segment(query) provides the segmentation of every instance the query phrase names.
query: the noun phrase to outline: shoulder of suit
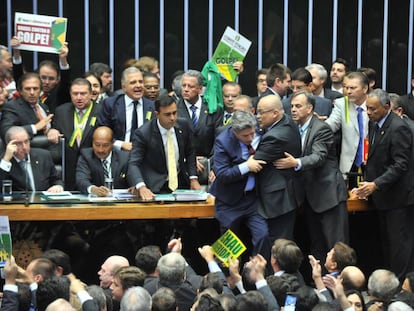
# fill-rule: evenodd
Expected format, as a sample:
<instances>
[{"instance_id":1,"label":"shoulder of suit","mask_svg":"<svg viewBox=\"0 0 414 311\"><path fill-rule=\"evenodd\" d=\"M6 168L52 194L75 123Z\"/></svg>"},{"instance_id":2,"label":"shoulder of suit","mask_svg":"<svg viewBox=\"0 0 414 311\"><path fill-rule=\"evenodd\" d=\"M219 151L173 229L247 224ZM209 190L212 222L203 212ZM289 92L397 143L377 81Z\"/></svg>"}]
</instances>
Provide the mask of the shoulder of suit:
<instances>
[{"instance_id":1,"label":"shoulder of suit","mask_svg":"<svg viewBox=\"0 0 414 311\"><path fill-rule=\"evenodd\" d=\"M57 114L64 111L65 113L68 109L69 111L72 107L74 109L73 103L72 102L69 102L65 103L62 105L58 105L60 106L56 107L55 114Z\"/></svg>"}]
</instances>

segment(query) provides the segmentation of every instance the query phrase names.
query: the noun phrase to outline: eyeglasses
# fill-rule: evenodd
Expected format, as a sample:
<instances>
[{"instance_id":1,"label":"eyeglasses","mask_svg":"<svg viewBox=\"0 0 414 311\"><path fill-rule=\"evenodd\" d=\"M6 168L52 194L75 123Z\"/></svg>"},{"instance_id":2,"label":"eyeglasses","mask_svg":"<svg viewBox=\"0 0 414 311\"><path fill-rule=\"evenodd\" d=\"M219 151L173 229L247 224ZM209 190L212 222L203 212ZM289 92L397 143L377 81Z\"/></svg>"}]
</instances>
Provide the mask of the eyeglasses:
<instances>
[{"instance_id":1,"label":"eyeglasses","mask_svg":"<svg viewBox=\"0 0 414 311\"><path fill-rule=\"evenodd\" d=\"M153 90L151 89L155 90L158 90L160 88L159 85L144 85L145 88L149 90Z\"/></svg>"},{"instance_id":2,"label":"eyeglasses","mask_svg":"<svg viewBox=\"0 0 414 311\"><path fill-rule=\"evenodd\" d=\"M41 76L40 77L43 82L45 80L50 81L54 81L58 78L50 76L45 76L43 75Z\"/></svg>"},{"instance_id":3,"label":"eyeglasses","mask_svg":"<svg viewBox=\"0 0 414 311\"><path fill-rule=\"evenodd\" d=\"M257 115L262 115L269 112L272 112L276 109L270 109L268 110L257 110L257 114L256 112Z\"/></svg>"}]
</instances>

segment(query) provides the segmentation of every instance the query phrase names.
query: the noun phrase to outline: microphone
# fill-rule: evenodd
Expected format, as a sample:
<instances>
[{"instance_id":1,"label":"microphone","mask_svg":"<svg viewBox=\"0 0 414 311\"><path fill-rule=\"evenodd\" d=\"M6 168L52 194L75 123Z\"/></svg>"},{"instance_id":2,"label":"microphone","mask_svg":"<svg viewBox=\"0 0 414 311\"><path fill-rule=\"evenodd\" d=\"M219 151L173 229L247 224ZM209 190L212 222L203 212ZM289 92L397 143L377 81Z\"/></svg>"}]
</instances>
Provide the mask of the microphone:
<instances>
[{"instance_id":1,"label":"microphone","mask_svg":"<svg viewBox=\"0 0 414 311\"><path fill-rule=\"evenodd\" d=\"M24 204L26 207L29 206L29 202L28 187L29 182L28 169L28 165L29 161L27 155L26 155L23 161L24 161L25 179L25 197Z\"/></svg>"}]
</instances>

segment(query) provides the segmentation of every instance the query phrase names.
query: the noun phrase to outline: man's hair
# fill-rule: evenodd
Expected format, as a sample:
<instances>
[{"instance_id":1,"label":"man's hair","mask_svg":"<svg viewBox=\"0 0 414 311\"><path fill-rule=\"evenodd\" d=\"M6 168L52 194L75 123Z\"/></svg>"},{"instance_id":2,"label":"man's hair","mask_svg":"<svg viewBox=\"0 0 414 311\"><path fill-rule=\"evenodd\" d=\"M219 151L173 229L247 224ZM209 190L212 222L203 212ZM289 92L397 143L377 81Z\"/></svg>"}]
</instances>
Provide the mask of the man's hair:
<instances>
[{"instance_id":1,"label":"man's hair","mask_svg":"<svg viewBox=\"0 0 414 311\"><path fill-rule=\"evenodd\" d=\"M379 101L382 106L389 105L390 105L390 97L387 92L381 89L377 88L378 89L374 89L369 93L367 95L368 99L370 97L376 97Z\"/></svg>"},{"instance_id":2,"label":"man's hair","mask_svg":"<svg viewBox=\"0 0 414 311\"><path fill-rule=\"evenodd\" d=\"M314 110L315 106L315 96L311 93L305 90L303 90L292 94L291 100L292 99L300 95L305 95L307 104L312 106L312 110Z\"/></svg>"},{"instance_id":3,"label":"man's hair","mask_svg":"<svg viewBox=\"0 0 414 311\"><path fill-rule=\"evenodd\" d=\"M155 110L158 112L160 112L160 108L163 107L167 107L175 103L176 103L174 98L168 95L162 95L154 102Z\"/></svg>"},{"instance_id":4,"label":"man's hair","mask_svg":"<svg viewBox=\"0 0 414 311\"><path fill-rule=\"evenodd\" d=\"M412 292L414 292L414 272L408 272L405 277L408 280L409 286Z\"/></svg>"},{"instance_id":5,"label":"man's hair","mask_svg":"<svg viewBox=\"0 0 414 311\"><path fill-rule=\"evenodd\" d=\"M263 68L258 70L257 70L255 74L256 82L258 82L258 79L260 75L267 75L269 70L270 69Z\"/></svg>"},{"instance_id":6,"label":"man's hair","mask_svg":"<svg viewBox=\"0 0 414 311\"><path fill-rule=\"evenodd\" d=\"M150 311L152 304L152 299L149 293L143 287L138 286L132 287L128 289L122 298L120 305L120 310L125 311Z\"/></svg>"},{"instance_id":7,"label":"man's hair","mask_svg":"<svg viewBox=\"0 0 414 311\"><path fill-rule=\"evenodd\" d=\"M376 79L376 72L373 68L367 67L361 67L357 69L358 72L362 72L363 73L368 77L369 81L375 81Z\"/></svg>"},{"instance_id":8,"label":"man's hair","mask_svg":"<svg viewBox=\"0 0 414 311\"><path fill-rule=\"evenodd\" d=\"M44 311L48 305L57 299L62 298L69 301L70 295L70 282L67 277L63 276L61 277L53 276L53 277L45 279L42 282L38 283L38 288L36 292L36 296L37 308L38 311Z\"/></svg>"},{"instance_id":9,"label":"man's hair","mask_svg":"<svg viewBox=\"0 0 414 311\"><path fill-rule=\"evenodd\" d=\"M158 80L159 83L159 78L156 74L152 72L148 72L144 71L143 74L143 79L148 78L154 78Z\"/></svg>"},{"instance_id":10,"label":"man's hair","mask_svg":"<svg viewBox=\"0 0 414 311\"><path fill-rule=\"evenodd\" d=\"M391 299L397 292L399 288L399 281L395 274L388 270L382 269L378 269L373 272L369 278L368 283L368 291L371 296L373 296L383 302L388 303Z\"/></svg>"},{"instance_id":11,"label":"man's hair","mask_svg":"<svg viewBox=\"0 0 414 311\"><path fill-rule=\"evenodd\" d=\"M312 310L312 309L319 301L319 299L314 289L308 286L302 286L297 290L291 294L297 298L296 304L295 311L307 311Z\"/></svg>"},{"instance_id":12,"label":"man's hair","mask_svg":"<svg viewBox=\"0 0 414 311\"><path fill-rule=\"evenodd\" d=\"M236 307L237 301L234 295L222 293L219 297L220 303L224 310L227 311L237 311Z\"/></svg>"},{"instance_id":13,"label":"man's hair","mask_svg":"<svg viewBox=\"0 0 414 311\"><path fill-rule=\"evenodd\" d=\"M203 276L199 288L199 292L201 292L208 288L212 288L215 289L218 294L222 294L223 290L223 284L218 274L219 273L210 272Z\"/></svg>"},{"instance_id":14,"label":"man's hair","mask_svg":"<svg viewBox=\"0 0 414 311\"><path fill-rule=\"evenodd\" d=\"M62 267L63 271L63 275L67 275L71 273L72 272L70 258L66 253L60 250L56 249L49 249L44 252L41 256L41 258L45 258L48 259L54 263L56 267L58 266Z\"/></svg>"},{"instance_id":15,"label":"man's hair","mask_svg":"<svg viewBox=\"0 0 414 311\"><path fill-rule=\"evenodd\" d=\"M236 82L230 81L228 81L224 83L223 84L222 88L224 89L225 86L237 87L239 88L239 92L241 95L242 91L242 88L240 84Z\"/></svg>"},{"instance_id":16,"label":"man's hair","mask_svg":"<svg viewBox=\"0 0 414 311\"><path fill-rule=\"evenodd\" d=\"M182 76L182 78L187 77L191 77L196 78L198 87L199 86L203 86L203 78L200 72L200 71L189 69L191 70L186 71Z\"/></svg>"},{"instance_id":17,"label":"man's hair","mask_svg":"<svg viewBox=\"0 0 414 311\"><path fill-rule=\"evenodd\" d=\"M239 296L237 300L236 309L236 310L241 311L260 311L267 310L268 305L267 302L261 293L255 290L251 290L253 291L249 291L244 294Z\"/></svg>"},{"instance_id":18,"label":"man's hair","mask_svg":"<svg viewBox=\"0 0 414 311\"><path fill-rule=\"evenodd\" d=\"M404 106L403 100L402 100L400 95L396 93L389 93L390 103L394 103L393 104L394 109L400 108L400 106L403 110L403 112L405 111Z\"/></svg>"},{"instance_id":19,"label":"man's hair","mask_svg":"<svg viewBox=\"0 0 414 311\"><path fill-rule=\"evenodd\" d=\"M83 85L88 87L89 92L92 92L92 86L90 82L85 78L76 78L76 79L72 81L70 89L72 89L72 86L77 85Z\"/></svg>"},{"instance_id":20,"label":"man's hair","mask_svg":"<svg viewBox=\"0 0 414 311\"><path fill-rule=\"evenodd\" d=\"M256 120L254 116L250 111L238 110L234 112L232 116L232 128L235 132L239 132L246 129L251 129L251 128L255 129L256 125Z\"/></svg>"},{"instance_id":21,"label":"man's hair","mask_svg":"<svg viewBox=\"0 0 414 311\"><path fill-rule=\"evenodd\" d=\"M161 257L159 261L157 267L159 274L159 279L160 283L164 286L175 285L183 283L185 276L185 269L186 263L184 258L182 255L172 252Z\"/></svg>"},{"instance_id":22,"label":"man's hair","mask_svg":"<svg viewBox=\"0 0 414 311\"><path fill-rule=\"evenodd\" d=\"M153 294L152 299L152 310L150 311L176 311L177 306L176 297L174 292L172 289L165 287L161 287Z\"/></svg>"},{"instance_id":23,"label":"man's hair","mask_svg":"<svg viewBox=\"0 0 414 311\"><path fill-rule=\"evenodd\" d=\"M93 73L99 77L101 77L103 73L112 73L112 70L110 66L106 64L102 63L94 63L90 65L89 70L89 71Z\"/></svg>"},{"instance_id":24,"label":"man's hair","mask_svg":"<svg viewBox=\"0 0 414 311\"><path fill-rule=\"evenodd\" d=\"M24 73L19 79L17 83L17 89L20 93L22 90L22 84L27 80L34 78L38 79L40 88L41 88L42 84L42 82L38 73L32 72L26 72L28 73Z\"/></svg>"},{"instance_id":25,"label":"man's hair","mask_svg":"<svg viewBox=\"0 0 414 311\"><path fill-rule=\"evenodd\" d=\"M132 66L127 68L122 72L121 79L121 83L124 84L127 82L127 76L132 73L143 73L136 67Z\"/></svg>"},{"instance_id":26,"label":"man's hair","mask_svg":"<svg viewBox=\"0 0 414 311\"><path fill-rule=\"evenodd\" d=\"M287 293L296 291L300 286L299 282L296 276L288 273L284 273L279 276L271 275L266 278L268 284L280 307L285 304L286 295Z\"/></svg>"},{"instance_id":27,"label":"man's hair","mask_svg":"<svg viewBox=\"0 0 414 311\"><path fill-rule=\"evenodd\" d=\"M32 270L34 275L38 275L38 274L42 275L43 279L43 280L54 277L55 275L55 268L56 270L54 263L50 260L46 258L38 258L33 260L34 264Z\"/></svg>"},{"instance_id":28,"label":"man's hair","mask_svg":"<svg viewBox=\"0 0 414 311\"><path fill-rule=\"evenodd\" d=\"M5 136L5 143L7 144L11 141L11 137L16 134L21 132L25 132L29 138L29 135L24 127L20 126L12 126L6 131Z\"/></svg>"},{"instance_id":29,"label":"man's hair","mask_svg":"<svg viewBox=\"0 0 414 311\"><path fill-rule=\"evenodd\" d=\"M335 59L332 63L332 65L336 63L338 63L344 65L345 69L345 70L347 73L349 69L349 65L348 63L345 59L341 58L339 58Z\"/></svg>"},{"instance_id":30,"label":"man's hair","mask_svg":"<svg viewBox=\"0 0 414 311\"><path fill-rule=\"evenodd\" d=\"M309 85L313 80L311 73L306 69L302 67L297 69L292 73L291 77L292 81L295 80L303 82L307 85Z\"/></svg>"},{"instance_id":31,"label":"man's hair","mask_svg":"<svg viewBox=\"0 0 414 311\"><path fill-rule=\"evenodd\" d=\"M99 83L101 88L103 87L102 80L101 78L94 73L89 71L87 72L85 72L84 77L85 78L91 77L91 76L97 79Z\"/></svg>"},{"instance_id":32,"label":"man's hair","mask_svg":"<svg viewBox=\"0 0 414 311\"><path fill-rule=\"evenodd\" d=\"M135 263L137 267L144 271L147 275L150 274L154 273L155 270L157 266L158 262L162 255L159 246L153 245L149 245L143 247L138 250L135 256Z\"/></svg>"},{"instance_id":33,"label":"man's hair","mask_svg":"<svg viewBox=\"0 0 414 311\"><path fill-rule=\"evenodd\" d=\"M348 245L342 242L336 242L334 246L334 251L332 261L336 262L338 271L342 271L346 266L355 265L357 260L356 253L354 249Z\"/></svg>"},{"instance_id":34,"label":"man's hair","mask_svg":"<svg viewBox=\"0 0 414 311\"><path fill-rule=\"evenodd\" d=\"M233 102L237 100L241 100L243 99L247 100L248 104L248 108L249 110L253 108L253 101L251 97L247 95L242 94L242 95L237 96L234 100Z\"/></svg>"},{"instance_id":35,"label":"man's hair","mask_svg":"<svg viewBox=\"0 0 414 311\"><path fill-rule=\"evenodd\" d=\"M328 76L327 71L323 65L317 63L313 63L309 65L304 68L309 71L313 69L316 69L318 71L318 75L320 79L326 80Z\"/></svg>"},{"instance_id":36,"label":"man's hair","mask_svg":"<svg viewBox=\"0 0 414 311\"><path fill-rule=\"evenodd\" d=\"M288 273L295 273L299 268L303 260L303 256L302 252L295 242L291 240L285 239L277 239L274 243L271 250L271 256L277 260L278 265L280 269Z\"/></svg>"},{"instance_id":37,"label":"man's hair","mask_svg":"<svg viewBox=\"0 0 414 311\"><path fill-rule=\"evenodd\" d=\"M96 302L100 310L107 306L106 297L103 289L100 287L96 285L90 285L86 287L86 290L89 294Z\"/></svg>"},{"instance_id":38,"label":"man's hair","mask_svg":"<svg viewBox=\"0 0 414 311\"><path fill-rule=\"evenodd\" d=\"M147 56L142 56L135 62L134 66L138 68L143 72L151 72L157 65L158 67L158 62L155 58Z\"/></svg>"},{"instance_id":39,"label":"man's hair","mask_svg":"<svg viewBox=\"0 0 414 311\"><path fill-rule=\"evenodd\" d=\"M275 64L269 67L267 74L267 84L270 88L271 87L273 86L275 81L277 78L281 80L282 81L286 79L288 74L291 74L291 70L286 66L282 64L278 63Z\"/></svg>"},{"instance_id":40,"label":"man's hair","mask_svg":"<svg viewBox=\"0 0 414 311\"><path fill-rule=\"evenodd\" d=\"M145 272L144 272L139 268L134 266L130 266L128 267L122 267L117 270L114 275L114 279L116 276L119 280L123 290L125 291L129 288L136 286L143 286L146 276Z\"/></svg>"},{"instance_id":41,"label":"man's hair","mask_svg":"<svg viewBox=\"0 0 414 311\"><path fill-rule=\"evenodd\" d=\"M214 297L208 294L204 294L198 297L198 306L194 309L197 311L224 311L224 310L218 298L219 297Z\"/></svg>"},{"instance_id":42,"label":"man's hair","mask_svg":"<svg viewBox=\"0 0 414 311\"><path fill-rule=\"evenodd\" d=\"M345 77L349 79L358 79L363 87L366 86L368 87L369 85L369 80L367 76L364 73L356 71L351 71L353 72L348 72Z\"/></svg>"},{"instance_id":43,"label":"man's hair","mask_svg":"<svg viewBox=\"0 0 414 311\"><path fill-rule=\"evenodd\" d=\"M56 73L59 79L60 71L58 65L57 66L56 62L49 60L44 60L39 64L38 69L37 71L40 72L40 69L43 67L47 67L51 69L56 72Z\"/></svg>"},{"instance_id":44,"label":"man's hair","mask_svg":"<svg viewBox=\"0 0 414 311\"><path fill-rule=\"evenodd\" d=\"M338 303L333 303L325 301L321 301L315 305L312 309L312 311L341 311L342 309Z\"/></svg>"}]
</instances>

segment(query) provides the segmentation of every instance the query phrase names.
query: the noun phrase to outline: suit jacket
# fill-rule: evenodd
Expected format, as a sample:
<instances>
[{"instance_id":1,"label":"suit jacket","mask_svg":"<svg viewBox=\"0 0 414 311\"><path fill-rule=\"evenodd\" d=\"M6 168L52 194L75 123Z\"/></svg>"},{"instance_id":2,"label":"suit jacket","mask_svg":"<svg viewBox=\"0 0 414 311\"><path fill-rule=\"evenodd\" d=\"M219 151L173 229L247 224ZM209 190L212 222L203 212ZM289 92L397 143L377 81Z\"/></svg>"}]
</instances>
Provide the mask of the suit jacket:
<instances>
[{"instance_id":1,"label":"suit jacket","mask_svg":"<svg viewBox=\"0 0 414 311\"><path fill-rule=\"evenodd\" d=\"M63 185L63 183L60 179L56 170L51 156L49 151L43 149L31 148L30 155L30 161L33 173L33 177L35 182L36 191L44 191L54 185ZM0 169L0 180L9 179L13 180L13 190L18 191L24 191L26 188L26 175L25 171L17 162L13 157L11 160L12 166L10 172L6 172Z\"/></svg>"},{"instance_id":2,"label":"suit jacket","mask_svg":"<svg viewBox=\"0 0 414 311\"><path fill-rule=\"evenodd\" d=\"M321 116L325 116L329 117L332 111L332 103L330 100L318 96L314 96L315 102L314 112ZM283 99L282 103L286 114L291 115L291 100L292 96L289 97L284 99Z\"/></svg>"},{"instance_id":3,"label":"suit jacket","mask_svg":"<svg viewBox=\"0 0 414 311\"><path fill-rule=\"evenodd\" d=\"M168 171L166 163L166 156L161 134L157 124L157 119L153 119L146 123L141 127L135 131L133 138L133 147L130 153L128 172L128 184L135 185L140 182L145 182L146 186L154 193L158 193L165 183L168 176ZM180 188L189 188L189 176L196 176L196 160L192 142L193 138L191 129L189 124L186 120L178 118L174 128L179 150L178 170L179 168L178 180Z\"/></svg>"},{"instance_id":4,"label":"suit jacket","mask_svg":"<svg viewBox=\"0 0 414 311\"><path fill-rule=\"evenodd\" d=\"M410 185L408 179L409 161L411 156L412 142L412 138L410 130L404 121L392 112L387 117L383 125L380 130L376 132L374 141L369 148L367 162L365 172L365 181L375 181L378 188L372 195L373 202L376 208L384 210L402 207L406 205L407 196ZM369 141L372 142L376 124L370 121L369 128Z\"/></svg>"},{"instance_id":5,"label":"suit jacket","mask_svg":"<svg viewBox=\"0 0 414 311\"><path fill-rule=\"evenodd\" d=\"M411 132L412 138L413 138L413 142L411 150L411 157L409 162L410 166L407 179L409 182L409 189L407 201L407 205L409 206L414 205L414 121L405 115L404 114L402 118L404 121L408 126Z\"/></svg>"},{"instance_id":6,"label":"suit jacket","mask_svg":"<svg viewBox=\"0 0 414 311\"><path fill-rule=\"evenodd\" d=\"M242 158L242 151L238 140L232 130L231 126L229 126L216 138L214 150L214 170L216 178L209 191L215 196L217 200L221 201L227 205L234 206L241 200L244 198L244 190L247 182L248 174L242 175L239 170L238 165L248 160Z\"/></svg>"},{"instance_id":7,"label":"suit jacket","mask_svg":"<svg viewBox=\"0 0 414 311\"><path fill-rule=\"evenodd\" d=\"M1 310L4 311L18 311L19 309L19 296L18 292L11 291L9 290L5 290L4 292L3 290L3 295L1 305Z\"/></svg>"},{"instance_id":8,"label":"suit jacket","mask_svg":"<svg viewBox=\"0 0 414 311\"><path fill-rule=\"evenodd\" d=\"M82 139L79 147L76 142L71 148L70 141L74 128L74 118L75 108L73 103L69 102L57 107L53 122L53 127L60 131L60 133L64 135L65 139L65 168L66 166L65 175L65 188L68 190L74 190L76 187L76 170L75 170L80 152L80 149L84 148L88 148L92 146L92 140L94 129L95 129L100 107L92 102L93 106L83 131Z\"/></svg>"},{"instance_id":9,"label":"suit jacket","mask_svg":"<svg viewBox=\"0 0 414 311\"><path fill-rule=\"evenodd\" d=\"M414 120L414 96L412 92L409 93L401 97L401 99L404 103L403 108L404 106L404 112L410 119Z\"/></svg>"},{"instance_id":10,"label":"suit jacket","mask_svg":"<svg viewBox=\"0 0 414 311\"><path fill-rule=\"evenodd\" d=\"M50 113L54 113L57 107L71 100L70 96L71 74L71 68L63 70L59 70L60 80L56 87L49 93L47 99L43 103L49 107ZM23 74L23 64L13 64L13 73L15 81L18 81Z\"/></svg>"},{"instance_id":11,"label":"suit jacket","mask_svg":"<svg viewBox=\"0 0 414 311\"><path fill-rule=\"evenodd\" d=\"M295 173L293 169L285 170L278 170L273 165L273 161L285 157L284 152L287 152L297 158L301 153L301 142L299 132L297 126L288 116L284 115L276 124L263 135L255 154L255 159L263 160L267 162L259 173L258 178L259 193L261 201L261 206L258 212L265 218L274 218L294 210L296 207L293 185L293 180L295 177Z\"/></svg>"},{"instance_id":12,"label":"suit jacket","mask_svg":"<svg viewBox=\"0 0 414 311\"><path fill-rule=\"evenodd\" d=\"M356 107L350 102L348 102L348 108L346 105L345 97L339 98L335 101L335 105L329 118L325 122L330 126L334 133L341 129L342 133L341 150L339 161L339 167L342 174L348 173L351 169L357 152L359 140L359 132ZM349 113L345 113L347 109Z\"/></svg>"},{"instance_id":13,"label":"suit jacket","mask_svg":"<svg viewBox=\"0 0 414 311\"><path fill-rule=\"evenodd\" d=\"M324 97L330 100L332 104L335 99L343 97L344 95L340 93L329 88L324 88Z\"/></svg>"},{"instance_id":14,"label":"suit jacket","mask_svg":"<svg viewBox=\"0 0 414 311\"><path fill-rule=\"evenodd\" d=\"M105 98L101 105L102 107L98 119L98 126L106 126L110 127L113 131L113 136L114 140L125 141L126 127L126 119L132 118L132 116L126 116L125 101L125 94L120 94L111 97ZM151 119L155 116L154 112L155 110L154 103L146 98L142 98L143 108L143 115L144 123L148 122ZM131 133L131 140L132 142L133 133Z\"/></svg>"},{"instance_id":15,"label":"suit jacket","mask_svg":"<svg viewBox=\"0 0 414 311\"><path fill-rule=\"evenodd\" d=\"M83 148L80 152L80 156L76 168L76 181L77 189L83 193L87 193L87 188L92 185L99 186L104 186L104 173L101 160L95 156L92 148ZM113 149L111 157L111 171L115 189L124 189L128 187L126 180L127 169L128 165L129 153L119 150Z\"/></svg>"},{"instance_id":16,"label":"suit jacket","mask_svg":"<svg viewBox=\"0 0 414 311\"><path fill-rule=\"evenodd\" d=\"M198 121L197 125L194 127L192 123L191 118L186 105L182 98L178 103L178 117L187 119L193 132L194 138L194 144L195 154L198 156L206 156L208 157L212 155L213 145L214 147L215 133L216 129L222 125L223 119L223 109L219 107L215 113L210 114L208 111L207 105L204 101L202 104Z\"/></svg>"},{"instance_id":17,"label":"suit jacket","mask_svg":"<svg viewBox=\"0 0 414 311\"><path fill-rule=\"evenodd\" d=\"M5 134L10 127L15 126L21 126L25 128L31 138L35 136L31 126L39 122L35 112L28 103L23 100L23 98L18 98L16 99L5 103L2 110L2 117L0 123L0 129L2 137L4 140ZM41 108L49 115L49 109L45 104L40 103ZM43 135L43 132L39 132L35 135Z\"/></svg>"},{"instance_id":18,"label":"suit jacket","mask_svg":"<svg viewBox=\"0 0 414 311\"><path fill-rule=\"evenodd\" d=\"M335 150L333 133L330 127L324 122L313 116L307 130L302 153L300 159L302 164L298 186L295 190L300 204L305 196L313 210L318 213L323 212L335 207L341 202L347 200L347 191L345 183L338 166Z\"/></svg>"}]
</instances>

